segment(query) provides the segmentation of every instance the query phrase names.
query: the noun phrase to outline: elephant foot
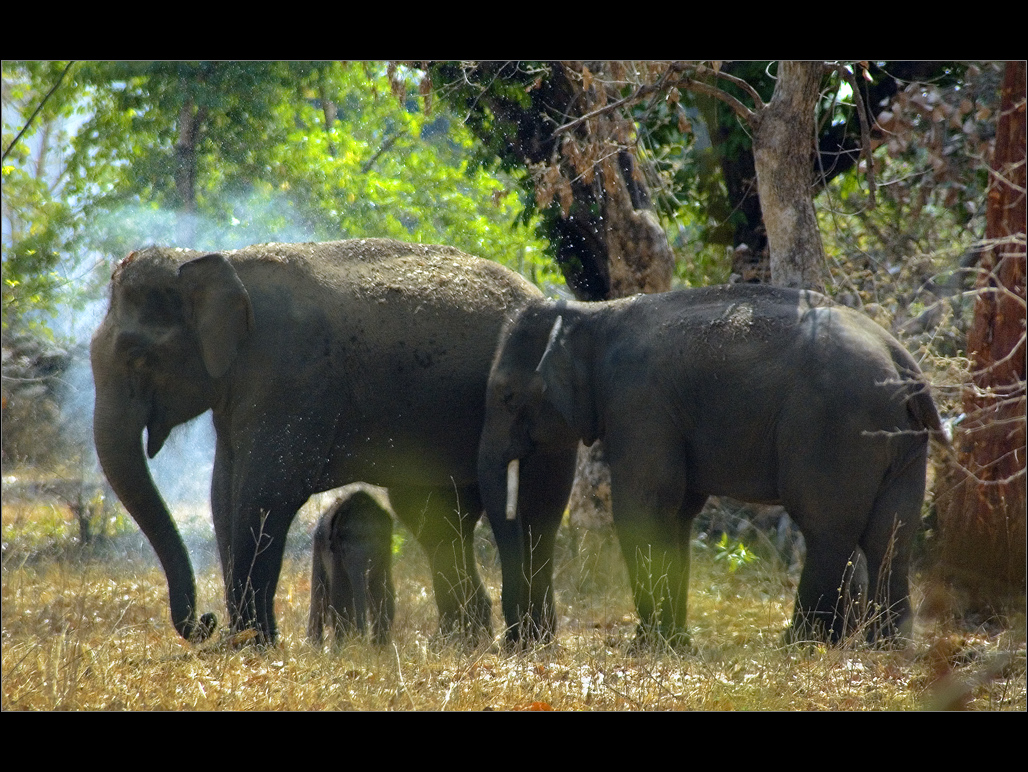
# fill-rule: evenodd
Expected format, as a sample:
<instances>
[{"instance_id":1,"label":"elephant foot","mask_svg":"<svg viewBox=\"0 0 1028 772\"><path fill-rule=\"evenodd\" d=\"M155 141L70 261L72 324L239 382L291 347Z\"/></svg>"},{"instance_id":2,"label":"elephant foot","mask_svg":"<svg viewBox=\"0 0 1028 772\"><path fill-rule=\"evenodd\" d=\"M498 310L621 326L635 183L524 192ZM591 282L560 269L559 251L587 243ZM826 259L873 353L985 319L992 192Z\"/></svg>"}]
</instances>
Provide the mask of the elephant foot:
<instances>
[{"instance_id":1,"label":"elephant foot","mask_svg":"<svg viewBox=\"0 0 1028 772\"><path fill-rule=\"evenodd\" d=\"M211 636L217 627L217 618L215 614L209 612L202 615L186 632L184 637L192 643L196 644L204 642Z\"/></svg>"},{"instance_id":2,"label":"elephant foot","mask_svg":"<svg viewBox=\"0 0 1028 772\"><path fill-rule=\"evenodd\" d=\"M470 604L472 608L449 614L443 614L440 619L439 638L447 642L465 646L476 647L485 640L491 641L493 637L491 618L491 603L487 597Z\"/></svg>"},{"instance_id":3,"label":"elephant foot","mask_svg":"<svg viewBox=\"0 0 1028 772\"><path fill-rule=\"evenodd\" d=\"M846 644L863 642L864 636L859 631L861 626L855 623L847 624L843 618L833 612L809 611L797 611L790 625L783 633L781 641L783 646L841 646Z\"/></svg>"},{"instance_id":4,"label":"elephant foot","mask_svg":"<svg viewBox=\"0 0 1028 772\"><path fill-rule=\"evenodd\" d=\"M273 624L269 628L252 621L238 621L232 624L226 638L227 644L238 649L244 646L255 646L261 648L273 648L277 643L277 630Z\"/></svg>"},{"instance_id":5,"label":"elephant foot","mask_svg":"<svg viewBox=\"0 0 1028 772\"><path fill-rule=\"evenodd\" d=\"M912 643L912 623L910 619L898 621L894 618L882 621L872 616L867 633L867 641L870 646L884 650L901 650L909 647Z\"/></svg>"},{"instance_id":6,"label":"elephant foot","mask_svg":"<svg viewBox=\"0 0 1028 772\"><path fill-rule=\"evenodd\" d=\"M633 640L629 647L629 654L636 654L651 653L655 651L664 651L671 652L681 655L695 655L698 651L693 645L689 633L683 628L666 629L660 626L646 625L640 623L637 627Z\"/></svg>"},{"instance_id":7,"label":"elephant foot","mask_svg":"<svg viewBox=\"0 0 1028 772\"><path fill-rule=\"evenodd\" d=\"M519 624L509 626L506 630L504 637L504 650L510 654L516 654L523 653L535 648L553 644L556 639L554 625L541 623L536 620L526 620Z\"/></svg>"}]
</instances>

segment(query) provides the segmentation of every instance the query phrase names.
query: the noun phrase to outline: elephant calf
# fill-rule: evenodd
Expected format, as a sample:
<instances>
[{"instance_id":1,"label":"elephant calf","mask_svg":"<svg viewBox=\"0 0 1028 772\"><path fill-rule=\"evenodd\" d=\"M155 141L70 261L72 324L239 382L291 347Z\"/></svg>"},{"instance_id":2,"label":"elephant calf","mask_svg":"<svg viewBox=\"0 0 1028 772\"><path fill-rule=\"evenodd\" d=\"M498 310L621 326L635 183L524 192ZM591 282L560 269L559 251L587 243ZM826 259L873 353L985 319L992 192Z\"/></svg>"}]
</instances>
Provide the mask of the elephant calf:
<instances>
[{"instance_id":1,"label":"elephant calf","mask_svg":"<svg viewBox=\"0 0 1028 772\"><path fill-rule=\"evenodd\" d=\"M872 592L870 638L895 638L911 629L907 563L923 505L928 437L942 434L939 416L916 362L889 333L865 317L813 292L742 285L685 290L603 303L532 302L507 327L492 368L479 456L480 489L499 548L504 576L504 608L508 625L516 631L528 600L520 576L532 576L525 543L548 538L555 525L540 522L523 506L530 501L519 487L534 474L533 458L601 439L610 465L613 519L631 579L640 621L639 635L684 644L690 539L693 520L710 495L728 496L747 502L783 505L806 536L807 555L796 598L792 636L818 635L837 642L848 634L841 589L850 557L858 546L866 557Z\"/></svg>"},{"instance_id":2,"label":"elephant calf","mask_svg":"<svg viewBox=\"0 0 1028 772\"><path fill-rule=\"evenodd\" d=\"M308 639L315 645L320 645L325 621L330 621L334 625L337 641L354 634L364 635L367 629L367 616L371 617L372 639L380 645L388 641L395 610L395 593L391 575L392 518L367 492L359 491L338 500L322 515L314 535Z\"/></svg>"}]
</instances>

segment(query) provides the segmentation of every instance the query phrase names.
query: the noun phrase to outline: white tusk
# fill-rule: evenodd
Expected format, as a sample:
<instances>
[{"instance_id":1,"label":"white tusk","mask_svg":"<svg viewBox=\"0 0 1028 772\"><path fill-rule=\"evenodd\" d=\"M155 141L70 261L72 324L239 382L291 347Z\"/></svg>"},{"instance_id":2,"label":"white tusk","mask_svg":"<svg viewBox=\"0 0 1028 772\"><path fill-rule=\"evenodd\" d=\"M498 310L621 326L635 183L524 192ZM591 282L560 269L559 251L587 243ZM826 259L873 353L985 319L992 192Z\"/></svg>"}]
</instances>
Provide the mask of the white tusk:
<instances>
[{"instance_id":1,"label":"white tusk","mask_svg":"<svg viewBox=\"0 0 1028 772\"><path fill-rule=\"evenodd\" d=\"M512 520L516 519L519 482L519 459L515 458L509 462L507 469L507 485L506 520Z\"/></svg>"}]
</instances>

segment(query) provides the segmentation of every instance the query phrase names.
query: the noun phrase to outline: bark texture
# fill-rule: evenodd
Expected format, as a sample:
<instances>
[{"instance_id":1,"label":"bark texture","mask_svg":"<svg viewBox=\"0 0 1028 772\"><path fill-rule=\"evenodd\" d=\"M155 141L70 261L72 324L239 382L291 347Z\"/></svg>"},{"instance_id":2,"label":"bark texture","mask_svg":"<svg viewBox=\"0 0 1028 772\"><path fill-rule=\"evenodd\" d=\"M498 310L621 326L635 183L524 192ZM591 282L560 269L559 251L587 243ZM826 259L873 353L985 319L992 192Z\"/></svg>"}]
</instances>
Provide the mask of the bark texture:
<instances>
[{"instance_id":1,"label":"bark texture","mask_svg":"<svg viewBox=\"0 0 1028 772\"><path fill-rule=\"evenodd\" d=\"M754 158L760 202L769 245L772 283L781 286L823 290L825 257L812 200L813 169L815 165L815 112L822 76L821 62L782 61L778 69L778 78L772 99L757 119L757 128L754 138Z\"/></svg>"},{"instance_id":2,"label":"bark texture","mask_svg":"<svg viewBox=\"0 0 1028 772\"><path fill-rule=\"evenodd\" d=\"M982 257L973 325L968 334L968 349L972 362L972 382L964 394L963 407L967 417L958 429L956 464L949 469L938 501L942 544L941 563L946 578L968 592L965 611L984 614L999 610L1009 601L1022 602L1025 593L1026 541L1025 321L1026 317L1026 142L1025 61L1014 61L1006 65L987 208L987 248Z\"/></svg>"}]
</instances>

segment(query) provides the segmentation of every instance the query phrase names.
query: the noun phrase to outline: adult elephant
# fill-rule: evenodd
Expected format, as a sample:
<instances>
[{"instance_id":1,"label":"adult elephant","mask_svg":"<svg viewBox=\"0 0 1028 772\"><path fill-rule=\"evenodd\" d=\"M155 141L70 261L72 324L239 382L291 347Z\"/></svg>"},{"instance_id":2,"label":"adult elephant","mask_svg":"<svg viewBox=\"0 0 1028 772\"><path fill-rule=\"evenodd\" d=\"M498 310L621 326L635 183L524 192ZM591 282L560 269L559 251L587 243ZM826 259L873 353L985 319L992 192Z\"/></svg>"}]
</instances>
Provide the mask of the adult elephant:
<instances>
[{"instance_id":1,"label":"adult elephant","mask_svg":"<svg viewBox=\"0 0 1028 772\"><path fill-rule=\"evenodd\" d=\"M217 625L212 613L197 617L194 580L189 558L166 506L149 475L140 438L146 429L146 456L154 457L174 427L212 409L216 438L211 504L232 630L254 628L261 643L277 638L273 603L287 532L296 512L311 494L358 480L386 486L395 514L410 527L429 556L442 630L478 636L490 630L490 601L475 567L471 533L482 511L476 476L477 447L483 420L486 381L502 323L540 292L512 271L450 248L370 239L323 243L262 245L212 255L180 249L148 248L125 257L112 274L109 311L92 339L91 357L96 389L94 436L99 459L111 486L154 547L167 576L172 621L183 638L202 641ZM573 471L572 452L563 450L545 461L536 478L540 503L566 498ZM557 512L539 511L543 520L560 519Z\"/></svg>"},{"instance_id":2,"label":"adult elephant","mask_svg":"<svg viewBox=\"0 0 1028 772\"><path fill-rule=\"evenodd\" d=\"M628 568L640 621L639 638L684 643L691 525L710 494L784 506L806 536L807 554L795 604L792 636L841 639L846 632L847 615L840 592L850 556L861 547L873 585L871 637L892 638L910 629L908 561L923 502L928 436L940 430L939 417L917 364L895 339L872 321L815 293L748 285L687 290L596 304L532 302L506 330L491 374L478 471L486 510L497 536L504 575L504 607L507 611L507 582L526 572L519 529L532 528L536 537L548 538L518 483L529 479L517 468L541 453L551 455L602 438L610 466L613 520ZM515 581L512 595L524 593Z\"/></svg>"}]
</instances>

